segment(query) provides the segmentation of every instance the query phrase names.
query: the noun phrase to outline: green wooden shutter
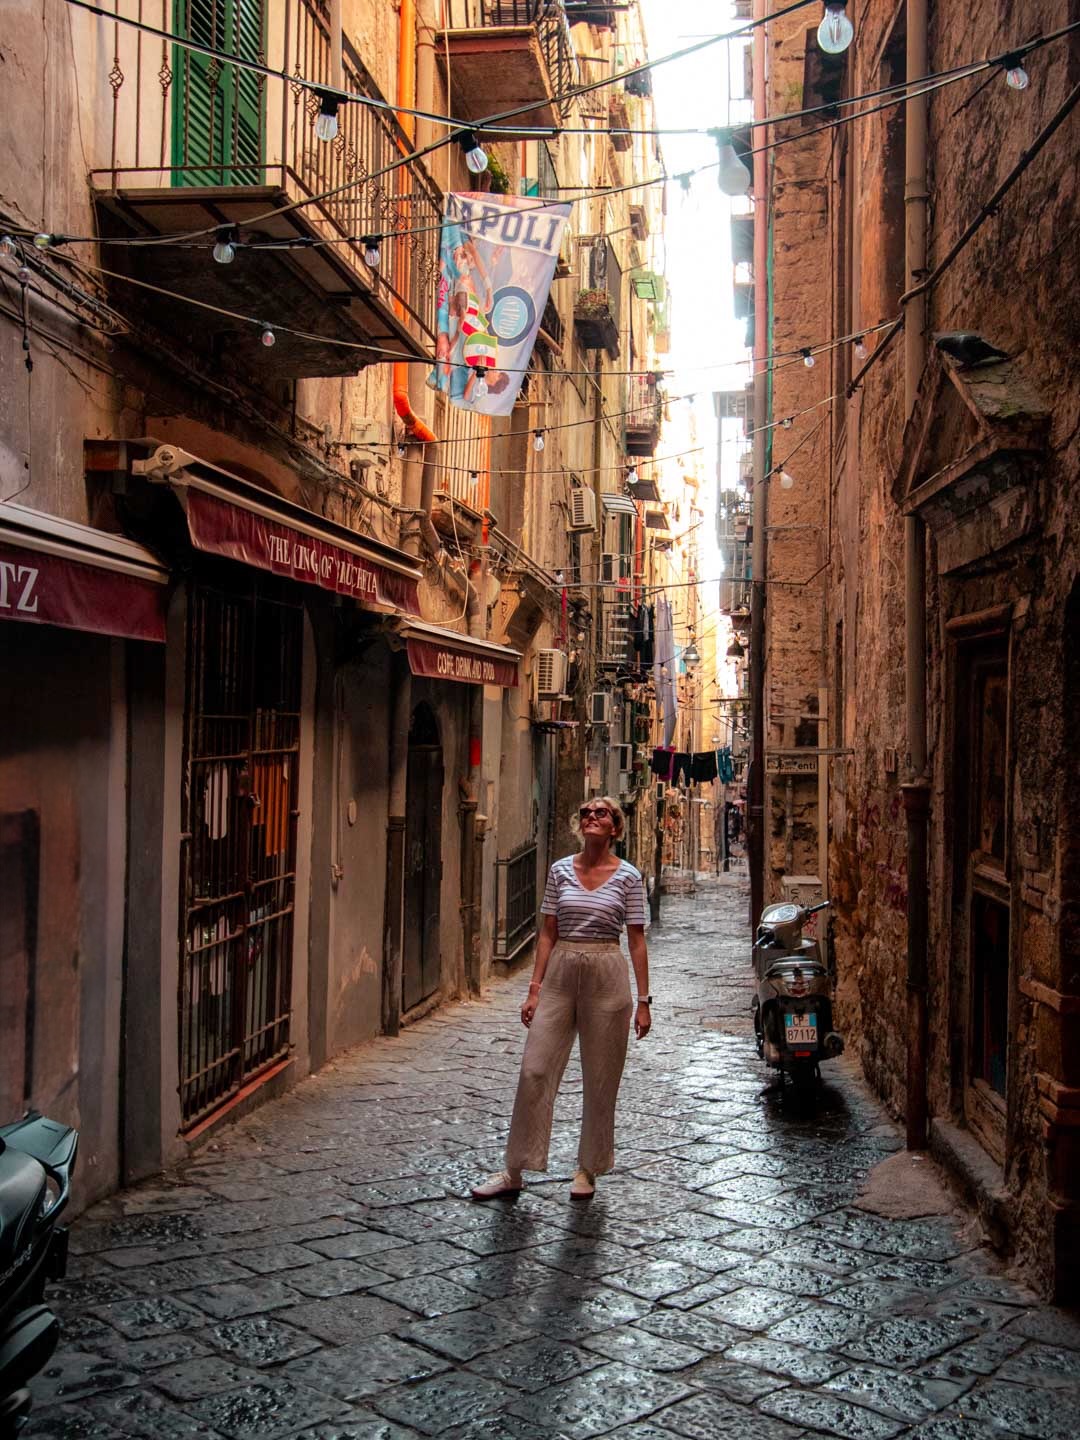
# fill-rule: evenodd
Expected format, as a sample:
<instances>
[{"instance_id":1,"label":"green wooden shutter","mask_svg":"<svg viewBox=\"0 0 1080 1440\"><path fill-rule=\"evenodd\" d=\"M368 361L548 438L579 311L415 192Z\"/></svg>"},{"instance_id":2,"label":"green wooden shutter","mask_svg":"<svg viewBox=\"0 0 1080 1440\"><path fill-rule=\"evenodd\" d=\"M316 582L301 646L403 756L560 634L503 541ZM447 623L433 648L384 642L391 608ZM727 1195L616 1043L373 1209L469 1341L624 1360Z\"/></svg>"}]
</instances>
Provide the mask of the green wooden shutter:
<instances>
[{"instance_id":1,"label":"green wooden shutter","mask_svg":"<svg viewBox=\"0 0 1080 1440\"><path fill-rule=\"evenodd\" d=\"M184 186L220 186L260 184L262 177L264 102L259 76L204 55L176 47L174 61L175 83L172 110L172 146L173 184ZM263 48L264 0L176 0L175 17L176 32L215 49L253 60L261 59Z\"/></svg>"}]
</instances>

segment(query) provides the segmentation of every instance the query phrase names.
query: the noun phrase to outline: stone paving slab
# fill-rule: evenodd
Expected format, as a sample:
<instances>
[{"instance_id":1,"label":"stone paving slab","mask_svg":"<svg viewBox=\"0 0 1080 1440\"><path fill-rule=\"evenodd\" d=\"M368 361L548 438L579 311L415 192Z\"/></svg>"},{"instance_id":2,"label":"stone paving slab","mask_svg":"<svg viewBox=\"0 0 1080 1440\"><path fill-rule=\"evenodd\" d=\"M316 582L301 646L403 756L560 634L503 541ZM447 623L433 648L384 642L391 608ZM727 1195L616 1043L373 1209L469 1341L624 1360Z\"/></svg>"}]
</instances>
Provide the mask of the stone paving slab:
<instances>
[{"instance_id":1,"label":"stone paving slab","mask_svg":"<svg viewBox=\"0 0 1080 1440\"><path fill-rule=\"evenodd\" d=\"M665 897L662 925L650 935L656 1028L645 1043L632 1042L620 1104L617 1168L587 1207L569 1202L582 1079L573 1060L559 1102L550 1168L514 1202L472 1203L468 1186L498 1167L525 1033L516 1019L523 979L493 983L483 1001L446 1006L403 1034L356 1049L214 1140L182 1170L110 1198L73 1226L70 1278L52 1291L63 1325L63 1346L34 1385L37 1403L27 1440L419 1440L549 1440L612 1435L628 1440L809 1440L809 1436L933 1440L1073 1440L1080 1429L1080 1318L1042 1305L982 1248L969 1216L891 1221L854 1205L865 1175L900 1148L901 1138L846 1060L831 1065L815 1111L792 1113L764 1073L750 1043L745 891L739 883L700 884L695 898Z\"/></svg>"}]
</instances>

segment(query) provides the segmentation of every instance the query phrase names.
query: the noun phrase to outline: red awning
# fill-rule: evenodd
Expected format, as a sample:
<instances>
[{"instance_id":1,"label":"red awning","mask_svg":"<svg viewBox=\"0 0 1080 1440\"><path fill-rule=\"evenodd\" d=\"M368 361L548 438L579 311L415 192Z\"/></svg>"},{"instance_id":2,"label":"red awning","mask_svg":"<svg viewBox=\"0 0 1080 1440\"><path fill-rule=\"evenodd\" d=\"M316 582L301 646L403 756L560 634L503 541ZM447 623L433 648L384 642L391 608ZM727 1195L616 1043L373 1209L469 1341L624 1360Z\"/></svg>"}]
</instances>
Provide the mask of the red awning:
<instances>
[{"instance_id":1,"label":"red awning","mask_svg":"<svg viewBox=\"0 0 1080 1440\"><path fill-rule=\"evenodd\" d=\"M513 649L470 637L436 625L411 620L401 623L400 632L405 639L410 669L414 675L457 682L511 688L517 687L521 653Z\"/></svg>"},{"instance_id":2,"label":"red awning","mask_svg":"<svg viewBox=\"0 0 1080 1440\"><path fill-rule=\"evenodd\" d=\"M252 483L171 446L161 446L148 460L135 462L132 469L153 479L168 481L183 505L192 544L201 551L216 554L351 598L366 609L415 615L419 613L418 583L421 575L412 556L337 524Z\"/></svg>"},{"instance_id":3,"label":"red awning","mask_svg":"<svg viewBox=\"0 0 1080 1440\"><path fill-rule=\"evenodd\" d=\"M12 503L0 503L0 618L39 624L48 624L129 639L164 642L168 572L150 552L134 542Z\"/></svg>"}]
</instances>

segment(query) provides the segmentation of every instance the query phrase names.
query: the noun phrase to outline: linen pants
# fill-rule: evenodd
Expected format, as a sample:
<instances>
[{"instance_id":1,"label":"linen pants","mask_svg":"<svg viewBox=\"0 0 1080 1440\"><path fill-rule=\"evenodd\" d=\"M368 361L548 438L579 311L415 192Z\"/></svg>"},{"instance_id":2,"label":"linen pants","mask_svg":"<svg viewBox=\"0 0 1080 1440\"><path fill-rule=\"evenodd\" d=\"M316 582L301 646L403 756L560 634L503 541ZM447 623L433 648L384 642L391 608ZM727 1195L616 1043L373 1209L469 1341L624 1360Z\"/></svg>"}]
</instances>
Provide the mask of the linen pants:
<instances>
[{"instance_id":1,"label":"linen pants","mask_svg":"<svg viewBox=\"0 0 1080 1440\"><path fill-rule=\"evenodd\" d=\"M583 1078L583 1106L577 1165L596 1175L607 1173L614 1166L614 1120L617 1095L625 1060L633 1004L626 961L617 942L557 942L552 951L523 1055L506 1152L508 1170L546 1171L555 1098L575 1039L578 1035Z\"/></svg>"}]
</instances>

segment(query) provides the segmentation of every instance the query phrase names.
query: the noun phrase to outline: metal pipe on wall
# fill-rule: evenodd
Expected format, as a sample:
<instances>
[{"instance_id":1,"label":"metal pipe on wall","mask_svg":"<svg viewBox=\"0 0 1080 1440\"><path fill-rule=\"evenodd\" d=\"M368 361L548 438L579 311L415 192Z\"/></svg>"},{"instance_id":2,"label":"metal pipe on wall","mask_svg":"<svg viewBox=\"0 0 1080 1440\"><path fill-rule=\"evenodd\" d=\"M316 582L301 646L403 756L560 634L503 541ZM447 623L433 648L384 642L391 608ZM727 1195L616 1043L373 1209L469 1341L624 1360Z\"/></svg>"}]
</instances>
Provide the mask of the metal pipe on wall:
<instances>
[{"instance_id":1,"label":"metal pipe on wall","mask_svg":"<svg viewBox=\"0 0 1080 1440\"><path fill-rule=\"evenodd\" d=\"M766 357L769 347L768 324L768 177L766 152L760 146L753 156L755 317L753 410L754 414L751 621L749 672L751 724L749 772L747 782L747 847L751 894L751 930L755 930L764 904L765 832L764 716L766 571L767 567L767 473L768 373ZM766 115L766 26L758 23L753 36L753 112L756 120ZM765 0L754 0L753 17L760 22L765 17Z\"/></svg>"},{"instance_id":2,"label":"metal pipe on wall","mask_svg":"<svg viewBox=\"0 0 1080 1440\"><path fill-rule=\"evenodd\" d=\"M907 960L908 1024L906 1142L909 1149L925 1149L927 1138L928 964L928 841L929 795L926 694L926 539L923 521L915 515L905 517L905 689L909 775L902 787L907 833ZM906 288L910 290L925 278L927 247L927 101L924 95L906 100L905 209L905 250ZM911 298L905 307L904 340L905 421L911 415L926 362L927 297L925 291ZM928 37L927 0L907 0L906 77L910 84L927 73Z\"/></svg>"}]
</instances>

